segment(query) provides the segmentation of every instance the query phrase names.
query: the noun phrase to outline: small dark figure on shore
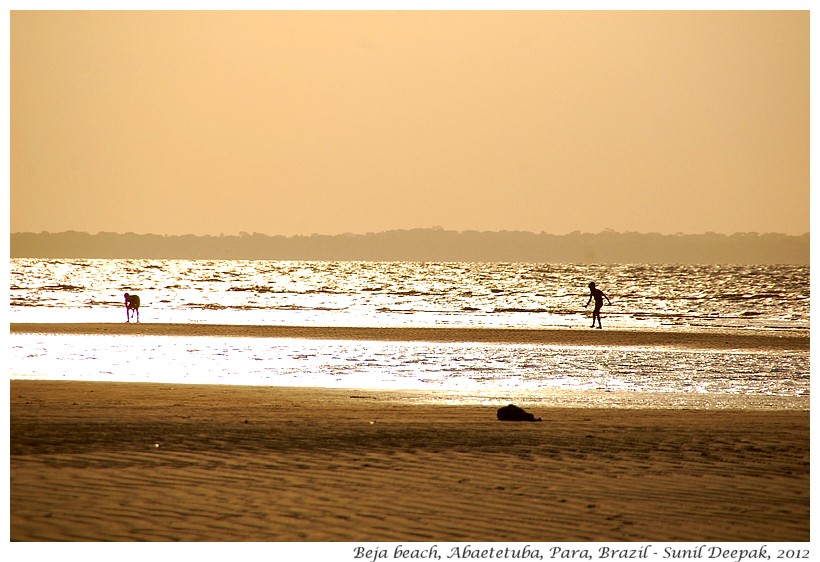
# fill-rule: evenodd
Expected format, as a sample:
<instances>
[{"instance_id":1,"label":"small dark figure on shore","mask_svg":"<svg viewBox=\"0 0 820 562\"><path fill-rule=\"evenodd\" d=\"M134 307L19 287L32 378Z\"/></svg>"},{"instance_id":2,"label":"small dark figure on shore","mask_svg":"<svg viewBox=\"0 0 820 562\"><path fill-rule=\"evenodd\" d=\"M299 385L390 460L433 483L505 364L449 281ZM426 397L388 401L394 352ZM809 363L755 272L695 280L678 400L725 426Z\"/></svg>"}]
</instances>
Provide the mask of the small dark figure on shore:
<instances>
[{"instance_id":1,"label":"small dark figure on shore","mask_svg":"<svg viewBox=\"0 0 820 562\"><path fill-rule=\"evenodd\" d=\"M585 306L585 309L594 298L595 302L595 306L593 312L591 328L595 328L595 323L596 317L598 322L598 329L602 328L601 324L600 311L603 305L603 299L605 298L610 306L611 302L607 296L599 289L597 289L594 282L590 282L588 286L590 290L590 296L588 301Z\"/></svg>"},{"instance_id":2,"label":"small dark figure on shore","mask_svg":"<svg viewBox=\"0 0 820 562\"><path fill-rule=\"evenodd\" d=\"M136 322L139 322L139 312L140 300L139 296L135 295L130 295L127 293L124 294L126 311L127 322L130 322L130 319L136 315Z\"/></svg>"},{"instance_id":3,"label":"small dark figure on shore","mask_svg":"<svg viewBox=\"0 0 820 562\"><path fill-rule=\"evenodd\" d=\"M497 418L501 421L523 421L538 422L542 421L540 417L536 418L532 413L527 412L521 408L512 404L508 404L510 405L502 407L497 410Z\"/></svg>"}]
</instances>

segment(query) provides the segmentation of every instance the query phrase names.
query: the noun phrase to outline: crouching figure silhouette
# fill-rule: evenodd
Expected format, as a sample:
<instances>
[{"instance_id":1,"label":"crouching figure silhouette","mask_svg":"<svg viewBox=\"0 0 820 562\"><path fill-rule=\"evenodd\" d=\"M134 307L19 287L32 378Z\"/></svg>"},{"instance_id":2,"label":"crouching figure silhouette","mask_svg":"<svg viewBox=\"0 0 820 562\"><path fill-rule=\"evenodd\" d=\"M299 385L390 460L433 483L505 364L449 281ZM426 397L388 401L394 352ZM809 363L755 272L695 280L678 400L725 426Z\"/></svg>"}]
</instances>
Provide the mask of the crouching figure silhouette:
<instances>
[{"instance_id":1,"label":"crouching figure silhouette","mask_svg":"<svg viewBox=\"0 0 820 562\"><path fill-rule=\"evenodd\" d=\"M136 314L136 322L139 322L139 312L140 300L139 296L135 295L130 295L127 293L124 294L126 311L127 322L130 322L130 318L134 317Z\"/></svg>"}]
</instances>

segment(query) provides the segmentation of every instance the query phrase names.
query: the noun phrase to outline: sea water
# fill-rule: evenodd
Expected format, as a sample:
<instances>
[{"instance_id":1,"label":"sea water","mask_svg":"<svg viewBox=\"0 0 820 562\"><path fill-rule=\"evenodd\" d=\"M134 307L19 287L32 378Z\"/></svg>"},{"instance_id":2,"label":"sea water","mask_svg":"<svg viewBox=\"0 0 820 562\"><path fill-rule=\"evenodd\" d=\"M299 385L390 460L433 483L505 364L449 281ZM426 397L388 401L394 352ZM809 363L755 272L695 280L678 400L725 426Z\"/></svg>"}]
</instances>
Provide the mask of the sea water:
<instances>
[{"instance_id":1,"label":"sea water","mask_svg":"<svg viewBox=\"0 0 820 562\"><path fill-rule=\"evenodd\" d=\"M795 332L809 335L809 267L793 266L665 265L601 265L492 263L333 262L203 260L10 260L10 322L125 322L123 292L139 294L141 322L313 326L555 328L589 329L588 282L595 281L613 303L603 308L603 328L703 331L742 330L752 333ZM247 338L51 335L12 334L9 369L12 377L302 386L412 390L454 398L507 400L523 397L568 405L600 404L729 407L809 407L809 353L804 351L710 350L457 343L333 341Z\"/></svg>"}]
</instances>

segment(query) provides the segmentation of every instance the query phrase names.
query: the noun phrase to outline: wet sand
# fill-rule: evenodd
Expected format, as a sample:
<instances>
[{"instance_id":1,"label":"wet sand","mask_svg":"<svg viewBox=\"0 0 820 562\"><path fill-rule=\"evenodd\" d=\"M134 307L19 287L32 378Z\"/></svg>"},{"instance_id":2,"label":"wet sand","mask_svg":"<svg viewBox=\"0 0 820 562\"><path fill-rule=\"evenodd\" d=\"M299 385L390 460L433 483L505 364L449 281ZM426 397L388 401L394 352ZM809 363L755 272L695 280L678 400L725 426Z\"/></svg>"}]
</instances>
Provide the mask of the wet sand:
<instances>
[{"instance_id":1,"label":"wet sand","mask_svg":"<svg viewBox=\"0 0 820 562\"><path fill-rule=\"evenodd\" d=\"M299 388L13 380L10 384L10 538L14 541L486 541L524 542L573 541L809 541L809 412L804 410L729 410L549 408L519 403L543 419L541 423L498 422L495 405L419 403L403 392ZM61 325L51 330L65 333L151 332L157 324L131 325ZM223 335L225 327L172 327L175 332ZM590 331L600 337L615 332Z\"/></svg>"},{"instance_id":2,"label":"wet sand","mask_svg":"<svg viewBox=\"0 0 820 562\"><path fill-rule=\"evenodd\" d=\"M796 331L773 331L769 333L750 332L738 329L711 330L707 331L668 329L618 329L561 328L541 329L474 328L457 327L407 328L281 326L146 323L16 323L10 325L10 333L32 333L86 335L128 335L290 338L340 340L459 342L592 346L654 346L711 349L809 350L809 334Z\"/></svg>"}]
</instances>

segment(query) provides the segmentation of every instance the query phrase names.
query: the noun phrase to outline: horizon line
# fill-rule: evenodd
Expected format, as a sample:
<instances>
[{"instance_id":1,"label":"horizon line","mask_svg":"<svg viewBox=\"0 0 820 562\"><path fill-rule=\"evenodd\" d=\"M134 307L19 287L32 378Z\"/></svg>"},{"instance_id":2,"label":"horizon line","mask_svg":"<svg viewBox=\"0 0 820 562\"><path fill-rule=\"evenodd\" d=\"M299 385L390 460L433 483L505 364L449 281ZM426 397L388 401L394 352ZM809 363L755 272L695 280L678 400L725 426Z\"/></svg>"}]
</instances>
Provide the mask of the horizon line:
<instances>
[{"instance_id":1,"label":"horizon line","mask_svg":"<svg viewBox=\"0 0 820 562\"><path fill-rule=\"evenodd\" d=\"M539 232L527 230L485 230L467 229L461 230L444 228L439 226L427 227L397 228L379 231L371 231L359 233L349 231L333 234L322 233L300 234L270 234L258 232L239 231L235 233L203 234L176 234L145 232L139 233L131 231L122 232L104 231L91 232L71 229L59 231L21 231L11 232L10 235L32 234L36 235L77 233L92 235L108 234L150 236L175 237L247 237L259 236L292 238L303 237L369 236L397 232L427 231L462 234L468 233L489 234L524 234L557 236L616 234L628 234L670 236L701 236L708 235L729 237L739 235L773 235L799 237L810 236L810 230L799 234L791 234L783 232L767 231L738 231L730 233L712 231L664 233L653 231L619 231L609 228L605 228L598 232L590 232L578 230L561 234L551 233L543 230Z\"/></svg>"}]
</instances>

